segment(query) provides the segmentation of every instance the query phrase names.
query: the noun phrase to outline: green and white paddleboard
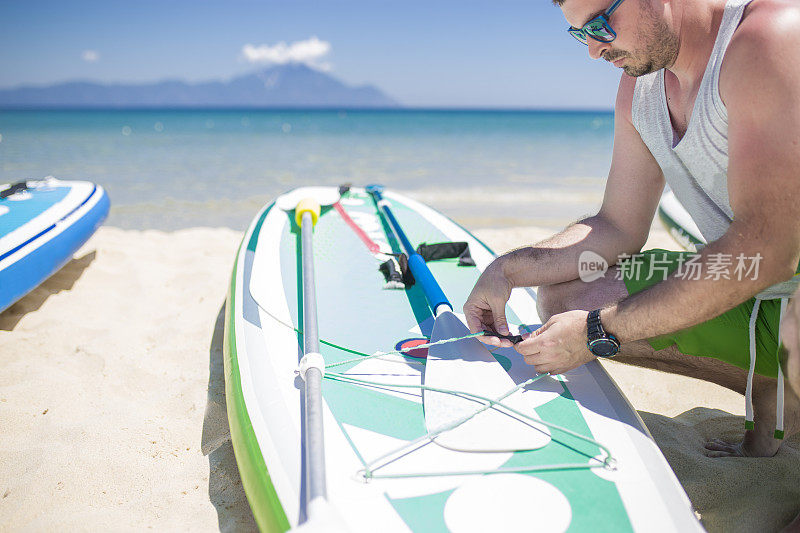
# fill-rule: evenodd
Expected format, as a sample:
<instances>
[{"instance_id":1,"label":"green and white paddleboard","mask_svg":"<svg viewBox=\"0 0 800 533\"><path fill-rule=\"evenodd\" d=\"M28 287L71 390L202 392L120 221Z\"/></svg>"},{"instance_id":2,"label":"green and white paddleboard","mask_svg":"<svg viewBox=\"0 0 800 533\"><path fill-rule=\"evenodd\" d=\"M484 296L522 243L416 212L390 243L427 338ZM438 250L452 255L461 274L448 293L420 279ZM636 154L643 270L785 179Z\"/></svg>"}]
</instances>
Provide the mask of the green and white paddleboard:
<instances>
[{"instance_id":1,"label":"green and white paddleboard","mask_svg":"<svg viewBox=\"0 0 800 533\"><path fill-rule=\"evenodd\" d=\"M699 229L689 213L678 200L671 190L666 190L663 194L658 207L658 214L660 219L676 242L686 250L695 252L698 245L704 245L705 241Z\"/></svg>"},{"instance_id":2,"label":"green and white paddleboard","mask_svg":"<svg viewBox=\"0 0 800 533\"><path fill-rule=\"evenodd\" d=\"M322 385L325 471L328 504L346 530L370 532L415 531L702 531L679 482L637 414L599 363L593 362L561 376L540 376L512 349L493 349L491 355L473 338L399 354L394 351L439 339L445 330L468 333L459 312L481 271L495 258L491 250L465 230L431 208L389 191L384 197L412 244L467 241L476 266L459 266L457 260L429 261L428 266L456 311L436 320L418 283L406 289L387 289L378 267L388 254L402 251L373 198L362 189L351 189L339 198L335 188L321 191L339 201L324 207L313 230L318 329L326 370ZM225 337L226 396L234 450L247 496L259 527L264 531L283 531L303 524L307 519L303 381L296 370L303 353L302 243L294 212L276 202L262 208L247 230L235 261L226 310ZM535 327L539 323L532 289L515 289L507 307L508 321ZM433 360L463 351L464 371L444 376ZM521 384L535 380L490 408L478 398L496 399L501 383ZM470 418L450 430L435 434L449 418L443 407L448 397L457 399L451 419ZM472 418L462 416L465 400L484 408ZM421 389L435 378L448 386L437 391ZM501 429L488 436L480 430L499 421ZM426 354L429 349L431 376L426 376ZM319 196L320 188L308 189L308 196ZM290 197L304 197L304 190L295 190Z\"/></svg>"}]
</instances>

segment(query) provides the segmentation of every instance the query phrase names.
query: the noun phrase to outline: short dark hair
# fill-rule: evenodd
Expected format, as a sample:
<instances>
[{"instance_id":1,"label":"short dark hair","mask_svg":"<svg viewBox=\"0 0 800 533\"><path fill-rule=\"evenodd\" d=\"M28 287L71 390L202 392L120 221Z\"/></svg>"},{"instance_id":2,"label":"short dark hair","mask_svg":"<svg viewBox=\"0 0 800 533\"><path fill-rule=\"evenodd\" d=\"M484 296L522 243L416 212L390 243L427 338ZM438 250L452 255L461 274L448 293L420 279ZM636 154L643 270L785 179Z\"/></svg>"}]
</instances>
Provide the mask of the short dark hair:
<instances>
[{"instance_id":1,"label":"short dark hair","mask_svg":"<svg viewBox=\"0 0 800 533\"><path fill-rule=\"evenodd\" d=\"M561 7L565 1L566 0L552 0L553 5L557 7Z\"/></svg>"}]
</instances>

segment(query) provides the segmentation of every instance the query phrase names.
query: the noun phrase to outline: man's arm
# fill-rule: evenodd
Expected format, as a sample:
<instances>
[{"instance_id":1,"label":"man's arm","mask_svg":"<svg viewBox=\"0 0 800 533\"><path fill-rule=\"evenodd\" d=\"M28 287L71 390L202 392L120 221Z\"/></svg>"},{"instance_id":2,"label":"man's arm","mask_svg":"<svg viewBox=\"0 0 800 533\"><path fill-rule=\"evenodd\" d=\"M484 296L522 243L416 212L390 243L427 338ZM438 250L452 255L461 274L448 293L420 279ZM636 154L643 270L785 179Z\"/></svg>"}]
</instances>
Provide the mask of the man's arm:
<instances>
[{"instance_id":1,"label":"man's arm","mask_svg":"<svg viewBox=\"0 0 800 533\"><path fill-rule=\"evenodd\" d=\"M734 258L762 256L757 279L706 279L705 268L700 280L679 279L676 275L603 311L601 317L605 327L619 337L622 342L647 338L679 330L706 321L739 304L771 285L792 277L800 259L800 8L787 9L772 2L754 6L739 28L727 51L720 77L720 94L727 107L729 120L729 152L728 189L734 220L724 236L703 249L700 260L705 267L716 253Z\"/></svg>"},{"instance_id":2,"label":"man's arm","mask_svg":"<svg viewBox=\"0 0 800 533\"><path fill-rule=\"evenodd\" d=\"M590 250L600 255L612 266L621 254L631 255L640 251L648 237L650 227L664 184L663 173L632 124L631 108L635 79L623 74L619 86L615 107L615 128L613 154L602 207L597 214L571 225L556 235L535 245L516 249L498 258L507 277L514 286L536 286L570 281L579 278L578 259L583 251Z\"/></svg>"},{"instance_id":3,"label":"man's arm","mask_svg":"<svg viewBox=\"0 0 800 533\"><path fill-rule=\"evenodd\" d=\"M602 207L597 215L577 222L553 237L535 245L516 249L496 259L482 274L465 305L464 310L470 330L476 332L489 328L504 334L508 334L504 310L512 288L520 286L536 286L570 281L578 278L578 258L583 251L590 250L600 255L610 264L614 264L621 253L632 254L638 252L646 241L663 185L663 176L659 166L632 125L631 108L635 80L623 74L615 106L615 131L613 156Z\"/></svg>"}]
</instances>

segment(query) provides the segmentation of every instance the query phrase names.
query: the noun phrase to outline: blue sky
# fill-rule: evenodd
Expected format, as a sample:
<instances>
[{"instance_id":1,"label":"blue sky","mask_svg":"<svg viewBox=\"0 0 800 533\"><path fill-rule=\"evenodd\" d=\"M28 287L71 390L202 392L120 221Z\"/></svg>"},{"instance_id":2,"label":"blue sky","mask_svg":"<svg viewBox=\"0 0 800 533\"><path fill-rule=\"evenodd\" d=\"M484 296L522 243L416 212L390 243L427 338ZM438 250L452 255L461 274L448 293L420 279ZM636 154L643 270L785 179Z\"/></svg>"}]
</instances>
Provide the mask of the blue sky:
<instances>
[{"instance_id":1,"label":"blue sky","mask_svg":"<svg viewBox=\"0 0 800 533\"><path fill-rule=\"evenodd\" d=\"M133 2L2 0L0 10L0 87L50 83L78 79L105 82L146 82L169 78L196 81L226 78L267 66L246 61L244 46L273 48L283 41L287 46L316 37L330 49L317 63L330 65L330 74L349 84L372 83L408 106L443 107L612 108L620 72L605 62L589 60L586 49L565 32L566 24L559 9L546 0L415 0L393 1L374 0L280 1L142 0Z\"/></svg>"}]
</instances>

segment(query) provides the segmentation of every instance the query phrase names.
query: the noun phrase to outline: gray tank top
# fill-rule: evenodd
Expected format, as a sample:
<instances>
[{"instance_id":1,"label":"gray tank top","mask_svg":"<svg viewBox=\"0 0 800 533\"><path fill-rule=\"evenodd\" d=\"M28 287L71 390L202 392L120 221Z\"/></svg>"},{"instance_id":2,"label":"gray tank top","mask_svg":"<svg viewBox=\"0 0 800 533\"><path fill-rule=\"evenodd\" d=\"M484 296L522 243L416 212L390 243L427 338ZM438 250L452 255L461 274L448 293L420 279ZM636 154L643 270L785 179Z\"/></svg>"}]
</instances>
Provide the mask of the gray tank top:
<instances>
[{"instance_id":1,"label":"gray tank top","mask_svg":"<svg viewBox=\"0 0 800 533\"><path fill-rule=\"evenodd\" d=\"M726 5L714 46L701 83L685 134L680 140L672 126L667 105L663 69L637 78L635 86L632 107L632 123L663 171L666 182L693 219L707 242L718 240L727 230L733 218L728 196L727 176L728 158L728 115L719 93L719 75L725 52L750 0L729 0ZM796 276L791 280L773 285L757 295L760 300L790 296L800 283L800 278Z\"/></svg>"}]
</instances>

